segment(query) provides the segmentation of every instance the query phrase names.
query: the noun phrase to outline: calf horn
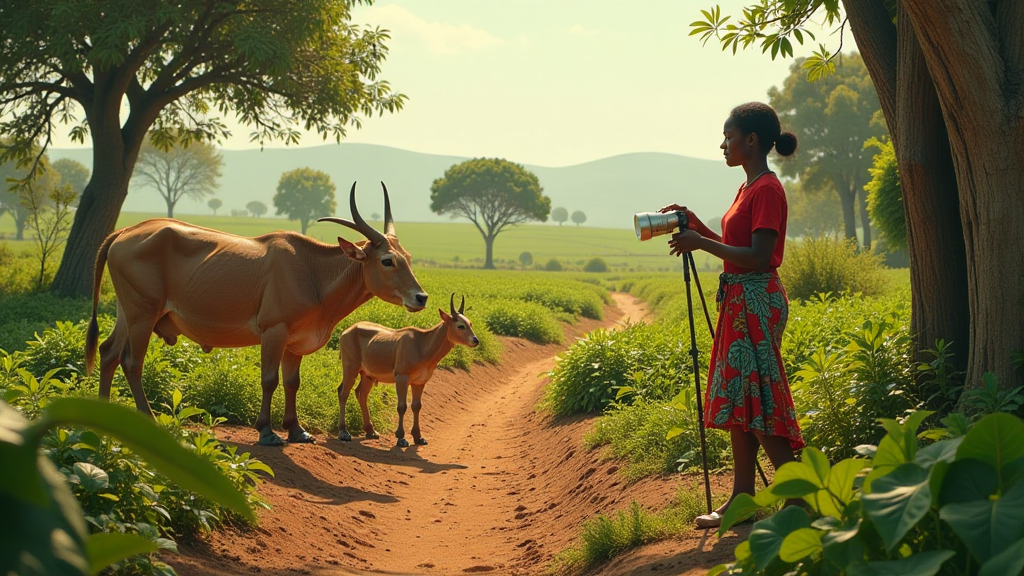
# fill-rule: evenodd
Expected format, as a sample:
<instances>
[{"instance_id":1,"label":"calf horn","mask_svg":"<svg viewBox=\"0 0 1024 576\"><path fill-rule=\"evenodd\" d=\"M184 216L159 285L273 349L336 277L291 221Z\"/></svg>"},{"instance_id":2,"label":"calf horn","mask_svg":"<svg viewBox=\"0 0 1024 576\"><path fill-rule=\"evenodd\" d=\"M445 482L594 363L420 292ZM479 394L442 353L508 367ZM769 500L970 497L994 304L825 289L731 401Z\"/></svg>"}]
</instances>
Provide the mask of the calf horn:
<instances>
[{"instance_id":1,"label":"calf horn","mask_svg":"<svg viewBox=\"0 0 1024 576\"><path fill-rule=\"evenodd\" d=\"M378 242L385 240L384 235L374 229L363 220L358 211L355 198L356 182L354 182L350 191L350 209L353 216L354 222L342 218L332 217L323 217L316 220L319 222L333 222L350 228L362 234L374 244L380 243ZM390 215L386 189L385 190L385 205L388 210L388 215Z\"/></svg>"},{"instance_id":2,"label":"calf horn","mask_svg":"<svg viewBox=\"0 0 1024 576\"><path fill-rule=\"evenodd\" d=\"M461 303L458 312L460 315L464 313L465 303L465 299L464 294L461 298Z\"/></svg>"},{"instance_id":3,"label":"calf horn","mask_svg":"<svg viewBox=\"0 0 1024 576\"><path fill-rule=\"evenodd\" d=\"M450 297L450 313L453 317L456 313L454 305L454 292L453 292Z\"/></svg>"}]
</instances>

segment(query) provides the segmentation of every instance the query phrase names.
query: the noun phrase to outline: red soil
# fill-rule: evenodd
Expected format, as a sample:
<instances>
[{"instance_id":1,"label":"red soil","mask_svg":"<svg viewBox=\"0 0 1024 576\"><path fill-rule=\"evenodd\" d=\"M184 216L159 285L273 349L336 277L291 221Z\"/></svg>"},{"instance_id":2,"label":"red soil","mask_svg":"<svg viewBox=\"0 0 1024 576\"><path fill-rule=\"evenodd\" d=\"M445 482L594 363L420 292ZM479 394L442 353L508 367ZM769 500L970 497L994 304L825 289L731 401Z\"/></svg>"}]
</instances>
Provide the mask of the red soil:
<instances>
[{"instance_id":1,"label":"red soil","mask_svg":"<svg viewBox=\"0 0 1024 576\"><path fill-rule=\"evenodd\" d=\"M628 295L615 294L616 307L606 308L606 321L584 321L566 329L566 345L540 345L503 337L504 353L500 366L475 366L469 371L438 371L425 389L420 425L430 445L397 449L393 435L383 433L379 440L356 439L349 444L321 434L317 444L268 448L255 445L256 431L245 428L224 428L218 435L271 465L277 475L259 488L273 508L260 513L259 527L249 532L221 530L198 543L181 545L181 554L166 558L182 576L234 574L438 574L486 573L523 575L544 574L554 555L576 542L582 522L599 513L611 514L626 509L634 499L650 510L660 510L671 500L681 482L695 486L697 477L654 477L626 486L615 463L582 446L582 436L592 427L594 416L556 419L536 408L556 355L590 329L613 326L626 317L642 319L647 313ZM708 568L732 558L732 549L741 540L734 534L720 541L713 533L695 530L682 537L638 548L591 572L607 576L633 574L705 574ZM728 478L713 477L713 490L718 493L728 490Z\"/></svg>"}]
</instances>

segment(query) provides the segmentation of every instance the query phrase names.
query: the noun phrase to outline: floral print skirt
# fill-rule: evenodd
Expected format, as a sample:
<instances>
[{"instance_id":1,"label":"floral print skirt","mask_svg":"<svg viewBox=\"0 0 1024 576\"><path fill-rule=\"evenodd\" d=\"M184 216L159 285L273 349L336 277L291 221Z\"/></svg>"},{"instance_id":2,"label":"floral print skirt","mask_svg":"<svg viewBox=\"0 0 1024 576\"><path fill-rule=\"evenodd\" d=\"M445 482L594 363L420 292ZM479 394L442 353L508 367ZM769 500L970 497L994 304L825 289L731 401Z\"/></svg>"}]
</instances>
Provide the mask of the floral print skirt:
<instances>
[{"instance_id":1,"label":"floral print skirt","mask_svg":"<svg viewBox=\"0 0 1024 576\"><path fill-rule=\"evenodd\" d=\"M798 451L804 446L780 352L783 334L788 316L788 298L776 272L763 273L721 274L717 298L719 313L709 370L709 383L705 394L704 413L705 427L728 429L738 427L749 432L757 431L769 436L781 436L788 439L793 450Z\"/></svg>"}]
</instances>

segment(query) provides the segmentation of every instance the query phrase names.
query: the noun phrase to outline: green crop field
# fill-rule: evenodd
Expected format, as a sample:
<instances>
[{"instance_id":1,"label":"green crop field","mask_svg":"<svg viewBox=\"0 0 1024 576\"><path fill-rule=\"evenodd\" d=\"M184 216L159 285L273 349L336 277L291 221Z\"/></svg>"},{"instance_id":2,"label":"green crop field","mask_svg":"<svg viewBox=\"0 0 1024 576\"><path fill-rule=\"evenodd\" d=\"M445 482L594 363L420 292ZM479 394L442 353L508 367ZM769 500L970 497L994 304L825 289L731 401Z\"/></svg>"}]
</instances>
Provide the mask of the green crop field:
<instances>
[{"instance_id":1,"label":"green crop field","mask_svg":"<svg viewBox=\"0 0 1024 576\"><path fill-rule=\"evenodd\" d=\"M566 270L578 270L592 257L602 257L613 270L661 271L680 270L679 259L668 255L667 237L640 243L630 229L616 229L550 225L526 225L508 228L497 237L494 246L495 265L500 268L520 268L519 257L522 252L531 252L535 265L543 267L550 259L557 258ZM471 223L464 221L446 223L396 222L396 230L404 248L412 254L418 266L480 267L484 261L485 245L481 235ZM252 218L185 214L179 219L199 225L243 236L256 236L276 230L299 230L299 222L275 218ZM310 236L322 241L334 243L339 235L351 240L360 239L358 234L339 225L328 223L315 223L307 230ZM13 218L0 216L0 235L15 252L32 251L31 241L12 242L15 231ZM124 212L120 215L117 227L127 226L161 214ZM696 263L702 269L719 269L720 262L704 253L695 253ZM632 214L623 214L624 223L631 222ZM376 221L375 226L382 230L382 224Z\"/></svg>"}]
</instances>

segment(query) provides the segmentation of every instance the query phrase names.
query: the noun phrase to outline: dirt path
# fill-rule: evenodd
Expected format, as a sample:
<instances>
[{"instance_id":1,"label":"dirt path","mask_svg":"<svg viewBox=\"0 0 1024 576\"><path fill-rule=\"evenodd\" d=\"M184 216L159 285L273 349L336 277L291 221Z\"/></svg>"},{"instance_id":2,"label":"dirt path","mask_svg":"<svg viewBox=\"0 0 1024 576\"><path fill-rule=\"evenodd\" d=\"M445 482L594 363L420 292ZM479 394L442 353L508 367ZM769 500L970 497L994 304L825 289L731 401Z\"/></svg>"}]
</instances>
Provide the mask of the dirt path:
<instances>
[{"instance_id":1,"label":"dirt path","mask_svg":"<svg viewBox=\"0 0 1024 576\"><path fill-rule=\"evenodd\" d=\"M349 444L320 435L318 444L271 449L254 445L256 432L243 428L226 429L221 436L267 462L278 475L259 490L274 507L262 513L259 528L249 534L222 530L205 541L182 547L182 554L169 559L182 576L217 574L460 574L482 572L500 574L544 574L553 556L576 541L581 523L597 513L613 513L635 500L657 510L672 498L680 479L652 478L625 487L615 464L582 447L582 438L592 425L593 417L554 419L534 407L541 401L547 373L554 367L555 355L588 330L646 317L644 305L624 294L613 294L615 306L607 308L605 321L585 321L567 329L566 345L540 346L504 337L505 352L500 366L476 366L469 372L439 371L425 389L421 426L430 445L397 449L393 435L385 434L378 440L357 439ZM665 549L643 548L600 570L602 574L626 574L671 568L676 575L694 567L696 575L731 557L731 547L714 546L718 539L695 532L693 538L657 544Z\"/></svg>"}]
</instances>

